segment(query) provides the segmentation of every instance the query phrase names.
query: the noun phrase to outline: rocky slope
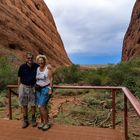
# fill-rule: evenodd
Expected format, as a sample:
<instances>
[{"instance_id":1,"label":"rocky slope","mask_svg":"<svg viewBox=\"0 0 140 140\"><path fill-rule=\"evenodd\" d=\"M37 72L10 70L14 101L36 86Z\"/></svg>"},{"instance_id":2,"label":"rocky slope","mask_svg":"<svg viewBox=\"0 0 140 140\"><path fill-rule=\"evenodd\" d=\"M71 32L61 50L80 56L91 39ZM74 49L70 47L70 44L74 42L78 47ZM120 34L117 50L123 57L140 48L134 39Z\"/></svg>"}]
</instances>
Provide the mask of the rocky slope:
<instances>
[{"instance_id":1,"label":"rocky slope","mask_svg":"<svg viewBox=\"0 0 140 140\"><path fill-rule=\"evenodd\" d=\"M136 0L136 2L134 6L132 14L130 23L127 31L125 35L123 45L122 56L122 60L124 61L128 61L130 59L137 58L135 57L140 56L140 0Z\"/></svg>"},{"instance_id":2,"label":"rocky slope","mask_svg":"<svg viewBox=\"0 0 140 140\"><path fill-rule=\"evenodd\" d=\"M45 4L43 0L0 0L0 56L6 55L9 59L15 63L21 63L24 59L25 52L30 51L34 53L36 55L39 53L44 54L47 56L49 61L52 65L52 66L57 67L61 65L71 65L71 62L66 53L64 47L63 43L59 34L56 27L53 17L48 8Z\"/></svg>"}]
</instances>

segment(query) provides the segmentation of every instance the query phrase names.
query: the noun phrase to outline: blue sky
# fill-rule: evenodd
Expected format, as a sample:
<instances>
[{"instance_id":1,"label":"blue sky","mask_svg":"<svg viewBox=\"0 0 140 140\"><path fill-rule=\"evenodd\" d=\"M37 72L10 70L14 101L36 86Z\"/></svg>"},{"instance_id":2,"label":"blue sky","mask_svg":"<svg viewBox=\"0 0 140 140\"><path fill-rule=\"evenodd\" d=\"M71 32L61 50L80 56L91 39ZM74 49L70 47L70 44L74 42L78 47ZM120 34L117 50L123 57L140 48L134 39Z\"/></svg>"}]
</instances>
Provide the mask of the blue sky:
<instances>
[{"instance_id":1,"label":"blue sky","mask_svg":"<svg viewBox=\"0 0 140 140\"><path fill-rule=\"evenodd\" d=\"M69 0L71 1L63 0L49 0L44 0L52 13L59 33L62 39L67 53L72 62L76 64L108 64L119 63L121 60L121 55L123 38L129 24L133 6L134 6L135 0Z\"/></svg>"}]
</instances>

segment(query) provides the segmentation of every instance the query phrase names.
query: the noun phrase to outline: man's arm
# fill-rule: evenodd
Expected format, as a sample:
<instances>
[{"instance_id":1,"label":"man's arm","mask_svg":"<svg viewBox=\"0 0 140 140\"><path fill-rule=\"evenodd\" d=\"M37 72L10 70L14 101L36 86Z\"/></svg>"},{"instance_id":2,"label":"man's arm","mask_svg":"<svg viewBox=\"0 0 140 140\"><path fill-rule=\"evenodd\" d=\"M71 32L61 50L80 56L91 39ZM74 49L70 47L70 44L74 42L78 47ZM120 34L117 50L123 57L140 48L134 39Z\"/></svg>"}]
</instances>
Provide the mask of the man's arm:
<instances>
[{"instance_id":1,"label":"man's arm","mask_svg":"<svg viewBox=\"0 0 140 140\"><path fill-rule=\"evenodd\" d=\"M18 80L17 78L18 82L17 80L18 84L18 88L21 82L22 71L21 70L21 65L18 70Z\"/></svg>"},{"instance_id":2,"label":"man's arm","mask_svg":"<svg viewBox=\"0 0 140 140\"><path fill-rule=\"evenodd\" d=\"M18 77L18 88L21 82L20 81L20 77Z\"/></svg>"}]
</instances>

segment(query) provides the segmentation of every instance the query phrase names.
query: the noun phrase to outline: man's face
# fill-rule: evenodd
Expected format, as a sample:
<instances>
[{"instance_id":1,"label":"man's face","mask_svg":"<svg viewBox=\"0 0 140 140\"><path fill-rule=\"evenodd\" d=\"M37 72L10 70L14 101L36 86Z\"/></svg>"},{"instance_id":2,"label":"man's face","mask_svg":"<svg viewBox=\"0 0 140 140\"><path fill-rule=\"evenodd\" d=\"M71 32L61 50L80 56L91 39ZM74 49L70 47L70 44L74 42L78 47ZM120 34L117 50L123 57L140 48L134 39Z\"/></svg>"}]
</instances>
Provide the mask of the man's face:
<instances>
[{"instance_id":1,"label":"man's face","mask_svg":"<svg viewBox=\"0 0 140 140\"><path fill-rule=\"evenodd\" d=\"M33 62L33 56L31 55L27 55L26 60L28 64L32 64Z\"/></svg>"}]
</instances>

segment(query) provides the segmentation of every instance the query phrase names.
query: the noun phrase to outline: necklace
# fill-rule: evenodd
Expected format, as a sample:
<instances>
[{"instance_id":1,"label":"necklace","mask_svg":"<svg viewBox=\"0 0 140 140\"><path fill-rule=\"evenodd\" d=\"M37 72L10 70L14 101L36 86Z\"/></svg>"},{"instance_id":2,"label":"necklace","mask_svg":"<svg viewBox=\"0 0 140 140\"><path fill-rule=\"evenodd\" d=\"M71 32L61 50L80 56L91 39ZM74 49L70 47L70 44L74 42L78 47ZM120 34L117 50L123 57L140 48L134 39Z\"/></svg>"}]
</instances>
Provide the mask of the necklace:
<instances>
[{"instance_id":1,"label":"necklace","mask_svg":"<svg viewBox=\"0 0 140 140\"><path fill-rule=\"evenodd\" d=\"M40 67L40 71L43 72L44 71L46 67L44 66L45 67Z\"/></svg>"}]
</instances>

